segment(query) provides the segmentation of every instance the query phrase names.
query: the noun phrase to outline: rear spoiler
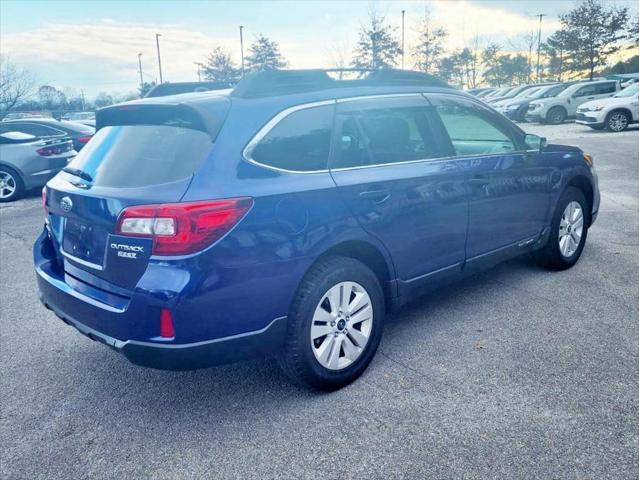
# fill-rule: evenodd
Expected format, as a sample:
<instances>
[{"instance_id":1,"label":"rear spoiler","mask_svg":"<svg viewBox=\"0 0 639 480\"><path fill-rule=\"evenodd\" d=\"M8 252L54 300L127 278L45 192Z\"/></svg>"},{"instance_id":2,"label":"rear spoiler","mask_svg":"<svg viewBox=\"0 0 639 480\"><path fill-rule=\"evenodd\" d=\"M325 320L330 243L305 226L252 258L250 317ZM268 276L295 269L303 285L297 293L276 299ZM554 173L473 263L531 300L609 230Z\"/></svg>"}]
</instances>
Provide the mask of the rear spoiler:
<instances>
[{"instance_id":1,"label":"rear spoiler","mask_svg":"<svg viewBox=\"0 0 639 480\"><path fill-rule=\"evenodd\" d=\"M106 126L145 125L160 125L173 126L201 131L209 134L214 141L224 121L231 102L226 98L224 102L215 102L224 108L212 108L218 105L196 104L161 104L139 103L134 102L118 104L100 109L96 112L96 131Z\"/></svg>"}]
</instances>

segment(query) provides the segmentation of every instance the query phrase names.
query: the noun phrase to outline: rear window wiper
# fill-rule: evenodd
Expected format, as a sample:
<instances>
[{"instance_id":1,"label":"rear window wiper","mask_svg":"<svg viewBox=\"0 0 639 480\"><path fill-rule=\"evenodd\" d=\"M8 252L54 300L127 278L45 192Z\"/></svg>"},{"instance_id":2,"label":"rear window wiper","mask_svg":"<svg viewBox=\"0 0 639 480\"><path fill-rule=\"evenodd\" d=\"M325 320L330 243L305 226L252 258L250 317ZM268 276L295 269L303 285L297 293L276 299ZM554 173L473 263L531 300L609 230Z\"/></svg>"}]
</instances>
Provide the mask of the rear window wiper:
<instances>
[{"instance_id":1,"label":"rear window wiper","mask_svg":"<svg viewBox=\"0 0 639 480\"><path fill-rule=\"evenodd\" d=\"M86 172L83 171L79 169L71 167L63 167L62 171L73 175L78 177L88 182L92 182L93 180L92 176Z\"/></svg>"}]
</instances>

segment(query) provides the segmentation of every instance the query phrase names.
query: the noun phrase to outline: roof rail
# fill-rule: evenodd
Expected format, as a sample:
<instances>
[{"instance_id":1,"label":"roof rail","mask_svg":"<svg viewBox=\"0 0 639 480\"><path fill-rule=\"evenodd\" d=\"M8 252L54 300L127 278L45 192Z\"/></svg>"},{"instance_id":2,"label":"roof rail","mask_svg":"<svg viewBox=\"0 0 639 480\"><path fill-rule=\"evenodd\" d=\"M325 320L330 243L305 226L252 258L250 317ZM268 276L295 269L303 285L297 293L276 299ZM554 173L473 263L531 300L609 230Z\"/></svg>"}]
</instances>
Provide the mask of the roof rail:
<instances>
[{"instance_id":1,"label":"roof rail","mask_svg":"<svg viewBox=\"0 0 639 480\"><path fill-rule=\"evenodd\" d=\"M320 69L298 70L270 70L252 73L245 76L235 87L230 95L242 98L254 98L308 92L336 88L360 87L369 86L406 86L451 88L448 84L430 74L414 71L390 69ZM346 80L342 78L344 73L355 73L358 78ZM339 74L337 79L331 77L328 73Z\"/></svg>"}]
</instances>

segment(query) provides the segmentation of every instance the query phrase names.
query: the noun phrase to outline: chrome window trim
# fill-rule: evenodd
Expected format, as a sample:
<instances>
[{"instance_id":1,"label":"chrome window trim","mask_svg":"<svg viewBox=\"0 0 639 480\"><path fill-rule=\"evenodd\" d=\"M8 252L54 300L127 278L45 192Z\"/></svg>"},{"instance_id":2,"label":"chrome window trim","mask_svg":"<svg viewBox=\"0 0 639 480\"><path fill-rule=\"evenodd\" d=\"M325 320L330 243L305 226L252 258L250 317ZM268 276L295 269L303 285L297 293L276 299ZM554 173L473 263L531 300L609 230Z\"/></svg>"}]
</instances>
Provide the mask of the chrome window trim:
<instances>
[{"instance_id":1,"label":"chrome window trim","mask_svg":"<svg viewBox=\"0 0 639 480\"><path fill-rule=\"evenodd\" d=\"M460 160L501 156L507 154L526 154L527 150L517 150L509 152L489 154L478 154L474 155L438 157L378 164L366 165L352 167L330 168L320 170L304 171L285 169L264 164L253 159L251 154L257 144L281 121L289 115L297 111L316 107L377 98L410 97L422 97L428 101L427 93L427 92L376 94L333 99L302 104L286 108L270 119L249 142L242 152L243 160L262 168L282 173L299 174L314 174L374 168L389 167L406 164L427 163L448 160ZM442 92L433 92L428 95L458 97L453 94ZM482 103L465 97L461 97L485 108Z\"/></svg>"},{"instance_id":2,"label":"chrome window trim","mask_svg":"<svg viewBox=\"0 0 639 480\"><path fill-rule=\"evenodd\" d=\"M489 154L461 155L443 157L439 157L420 159L378 164L350 167L334 168L329 170L332 172L336 172L369 168L388 167L407 164L424 163L430 163L442 161L459 160L471 160L479 157L484 158L490 158L498 156L508 155L523 154L528 152L525 150L518 150L509 152Z\"/></svg>"}]
</instances>

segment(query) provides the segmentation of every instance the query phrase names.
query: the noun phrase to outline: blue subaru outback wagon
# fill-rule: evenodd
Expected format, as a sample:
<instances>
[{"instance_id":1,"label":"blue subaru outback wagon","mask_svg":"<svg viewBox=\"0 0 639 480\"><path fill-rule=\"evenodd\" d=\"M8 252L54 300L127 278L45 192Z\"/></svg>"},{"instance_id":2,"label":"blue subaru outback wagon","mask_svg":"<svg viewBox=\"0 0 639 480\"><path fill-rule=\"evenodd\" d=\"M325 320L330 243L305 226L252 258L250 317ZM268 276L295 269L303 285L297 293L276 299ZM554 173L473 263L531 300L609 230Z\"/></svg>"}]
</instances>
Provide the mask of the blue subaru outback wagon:
<instances>
[{"instance_id":1,"label":"blue subaru outback wagon","mask_svg":"<svg viewBox=\"0 0 639 480\"><path fill-rule=\"evenodd\" d=\"M566 269L577 263L599 206L599 192L592 158L578 148L551 144L522 130L481 102L421 73L389 70L359 74L356 80L336 80L327 70L261 72L247 76L231 91L197 93L139 100L104 108L97 113L97 133L79 155L42 190L47 220L33 250L41 301L60 318L92 339L114 348L136 364L163 369L194 369L256 356L275 355L291 378L317 389L336 389L356 379L369 364L380 342L385 313L430 290L511 257L530 252L548 269Z\"/></svg>"}]
</instances>

